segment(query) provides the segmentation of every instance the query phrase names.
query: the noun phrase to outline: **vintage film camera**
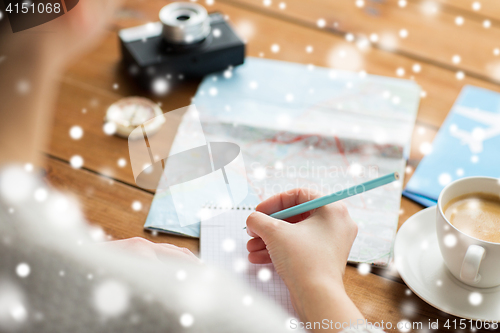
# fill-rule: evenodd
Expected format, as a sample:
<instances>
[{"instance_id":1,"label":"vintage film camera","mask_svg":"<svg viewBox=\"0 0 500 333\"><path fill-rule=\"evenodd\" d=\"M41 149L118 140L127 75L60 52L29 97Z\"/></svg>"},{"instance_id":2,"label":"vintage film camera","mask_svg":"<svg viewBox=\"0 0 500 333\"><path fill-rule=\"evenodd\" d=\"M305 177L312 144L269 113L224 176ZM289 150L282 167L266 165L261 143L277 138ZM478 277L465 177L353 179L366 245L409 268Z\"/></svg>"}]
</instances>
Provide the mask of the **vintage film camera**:
<instances>
[{"instance_id":1,"label":"vintage film camera","mask_svg":"<svg viewBox=\"0 0 500 333\"><path fill-rule=\"evenodd\" d=\"M119 34L124 64L127 72L141 87L158 92L162 88L158 84L158 80L179 79L202 76L242 64L245 56L245 44L220 13L208 14L204 7L195 3L183 2L174 2L163 7L159 13L160 22L150 23L141 26L120 30Z\"/></svg>"}]
</instances>

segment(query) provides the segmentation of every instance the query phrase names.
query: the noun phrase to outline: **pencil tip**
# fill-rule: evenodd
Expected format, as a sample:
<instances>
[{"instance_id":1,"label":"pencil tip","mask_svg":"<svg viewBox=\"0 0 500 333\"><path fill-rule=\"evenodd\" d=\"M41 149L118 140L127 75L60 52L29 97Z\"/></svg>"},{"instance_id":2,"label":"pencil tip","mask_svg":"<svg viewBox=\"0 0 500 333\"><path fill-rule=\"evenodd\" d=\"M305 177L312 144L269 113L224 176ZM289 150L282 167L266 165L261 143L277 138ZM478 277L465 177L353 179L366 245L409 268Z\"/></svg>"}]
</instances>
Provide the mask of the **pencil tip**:
<instances>
[{"instance_id":1,"label":"pencil tip","mask_svg":"<svg viewBox=\"0 0 500 333\"><path fill-rule=\"evenodd\" d=\"M399 180L400 177L398 172L395 172L394 175L395 180Z\"/></svg>"}]
</instances>

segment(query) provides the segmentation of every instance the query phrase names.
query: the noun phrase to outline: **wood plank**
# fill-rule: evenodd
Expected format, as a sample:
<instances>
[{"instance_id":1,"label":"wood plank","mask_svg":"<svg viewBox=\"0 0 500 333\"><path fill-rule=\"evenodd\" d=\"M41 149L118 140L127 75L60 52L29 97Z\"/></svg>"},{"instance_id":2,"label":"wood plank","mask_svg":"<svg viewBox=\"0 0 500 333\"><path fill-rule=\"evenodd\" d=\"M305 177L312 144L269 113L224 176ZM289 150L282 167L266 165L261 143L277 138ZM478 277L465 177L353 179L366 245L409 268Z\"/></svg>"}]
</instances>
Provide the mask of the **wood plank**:
<instances>
[{"instance_id":1,"label":"wood plank","mask_svg":"<svg viewBox=\"0 0 500 333\"><path fill-rule=\"evenodd\" d=\"M429 7L434 8L433 2L428 1L416 2L408 2L404 8L399 7L397 0L382 1L366 0L362 8L358 8L353 1L333 1L311 0L306 2L298 0L292 0L286 1L286 9L280 9L278 1L269 6L265 6L261 0L220 0L225 3L238 4L245 8L267 13L300 24L322 30L343 34L350 33L358 38L365 38L374 33L379 36L379 40L373 44L378 47L402 54L418 61L434 64L438 64L455 72L461 70L468 74L499 83L500 79L495 71L498 65L498 57L493 54L493 49L497 47L500 36L500 26L493 25L487 29L483 27L484 18L477 16L464 18L465 22L460 27L454 22L458 15L454 12L449 12L438 6L434 14L427 13ZM462 61L458 64L452 63L452 56L458 54ZM317 23L320 19L325 21L325 28L318 28ZM408 33L408 37L402 38L399 33L404 28Z\"/></svg>"},{"instance_id":2,"label":"wood plank","mask_svg":"<svg viewBox=\"0 0 500 333\"><path fill-rule=\"evenodd\" d=\"M55 110L55 114L50 145L46 152L51 155L67 161L73 156L78 155L84 159L84 167L102 175L134 185L135 183L130 165L127 139L106 135L103 130L104 118L107 107L119 98L119 95L97 93L74 85L63 83L60 87L59 96ZM76 140L71 138L69 133L72 126L80 126L83 131L82 139ZM126 163L125 167L119 167L118 159L125 159Z\"/></svg>"},{"instance_id":3,"label":"wood plank","mask_svg":"<svg viewBox=\"0 0 500 333\"><path fill-rule=\"evenodd\" d=\"M463 13L463 15L472 16L476 16L480 15L486 18L491 20L493 25L498 25L499 22L494 22L494 20L500 20L500 6L498 6L498 2L495 0L440 0L436 1L443 6L447 6L446 10L451 12L455 10L455 11ZM422 0L409 0L411 1L422 2ZM480 4L479 9L476 3Z\"/></svg>"},{"instance_id":4,"label":"wood plank","mask_svg":"<svg viewBox=\"0 0 500 333\"><path fill-rule=\"evenodd\" d=\"M52 158L46 158L46 180L57 189L73 196L78 200L85 217L90 223L102 227L106 234L115 239L124 239L134 237L142 237L154 242L170 243L182 247L186 247L195 253L199 252L199 243L197 239L163 234L154 235L150 232L144 230L143 227L153 196L152 194L82 169L76 170L66 163ZM139 201L142 205L142 209L134 211L131 204L135 201Z\"/></svg>"},{"instance_id":5,"label":"wood plank","mask_svg":"<svg viewBox=\"0 0 500 333\"><path fill-rule=\"evenodd\" d=\"M426 303L410 291L405 285L374 274L369 274L364 276L360 275L356 267L347 266L344 282L347 293L369 322L375 322L379 323L382 321L392 323L392 329L386 329L385 332L398 331L396 328L397 323L403 320L407 320L411 322L420 322L423 324L422 328L428 329L429 319L432 323L438 319L440 327L434 332L450 332L446 328L442 327L447 319L453 320L457 318L438 310ZM422 331L419 329L414 329L410 331L417 332Z\"/></svg>"}]
</instances>

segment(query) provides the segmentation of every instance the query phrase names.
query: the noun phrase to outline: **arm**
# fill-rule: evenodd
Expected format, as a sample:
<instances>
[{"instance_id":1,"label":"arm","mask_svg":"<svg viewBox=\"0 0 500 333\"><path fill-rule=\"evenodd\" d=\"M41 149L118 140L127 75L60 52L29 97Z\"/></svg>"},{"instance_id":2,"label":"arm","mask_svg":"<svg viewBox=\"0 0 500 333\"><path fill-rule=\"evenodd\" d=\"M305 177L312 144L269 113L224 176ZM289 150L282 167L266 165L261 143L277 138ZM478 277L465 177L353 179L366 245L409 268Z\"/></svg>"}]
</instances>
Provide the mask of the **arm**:
<instances>
[{"instance_id":1,"label":"arm","mask_svg":"<svg viewBox=\"0 0 500 333\"><path fill-rule=\"evenodd\" d=\"M273 263L277 271L289 289L294 307L303 322L320 322L325 319L334 323L353 323L365 319L344 291L343 278L348 255L357 233L357 225L350 217L346 208L342 203L334 203L283 221L271 218L268 214L314 199L319 196L303 189L296 189L292 191L279 194L261 203L257 208L257 212L251 214L247 220L248 233L253 237L247 244L250 262L257 264Z\"/></svg>"}]
</instances>

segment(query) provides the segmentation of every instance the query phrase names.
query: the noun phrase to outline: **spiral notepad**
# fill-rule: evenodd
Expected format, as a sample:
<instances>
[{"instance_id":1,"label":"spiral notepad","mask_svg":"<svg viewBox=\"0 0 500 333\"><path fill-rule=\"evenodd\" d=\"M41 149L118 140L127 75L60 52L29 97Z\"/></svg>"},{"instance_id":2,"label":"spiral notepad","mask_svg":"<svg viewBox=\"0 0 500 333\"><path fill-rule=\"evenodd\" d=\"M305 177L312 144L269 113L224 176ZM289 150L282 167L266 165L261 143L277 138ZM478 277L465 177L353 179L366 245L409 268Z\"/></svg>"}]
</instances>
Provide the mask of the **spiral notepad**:
<instances>
[{"instance_id":1,"label":"spiral notepad","mask_svg":"<svg viewBox=\"0 0 500 333\"><path fill-rule=\"evenodd\" d=\"M231 208L215 207L205 207L211 210L225 209L226 211L201 224L200 237L200 245L201 259L206 262L217 266L233 274L245 281L256 291L268 296L283 307L285 311L295 316L294 310L290 300L289 292L284 283L274 269L273 264L257 265L249 263L248 258L248 252L246 248L247 241L251 238L244 229L248 215L255 209L253 207L243 206Z\"/></svg>"}]
</instances>

